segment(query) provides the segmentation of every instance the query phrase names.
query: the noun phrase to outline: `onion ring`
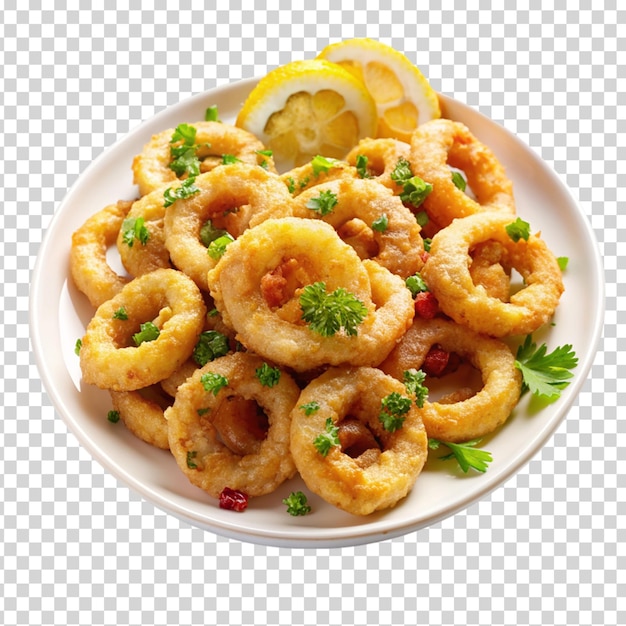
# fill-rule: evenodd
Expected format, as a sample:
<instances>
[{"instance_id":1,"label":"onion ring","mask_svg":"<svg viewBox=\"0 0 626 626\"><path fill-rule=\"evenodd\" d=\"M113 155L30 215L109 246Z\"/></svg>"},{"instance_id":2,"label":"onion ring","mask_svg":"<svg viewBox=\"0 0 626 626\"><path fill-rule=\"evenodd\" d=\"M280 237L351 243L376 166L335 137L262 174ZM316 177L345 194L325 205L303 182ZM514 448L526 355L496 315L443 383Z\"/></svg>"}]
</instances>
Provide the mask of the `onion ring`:
<instances>
[{"instance_id":1,"label":"onion ring","mask_svg":"<svg viewBox=\"0 0 626 626\"><path fill-rule=\"evenodd\" d=\"M433 237L429 256L421 273L427 284L438 300L441 310L456 321L476 331L498 337L531 333L549 321L555 310L564 289L561 270L555 257L541 238L531 234L527 240L513 241L506 231L506 226L511 223L511 217L506 214L492 212L476 214L457 220ZM506 253L507 265L517 270L525 281L523 287L505 302L489 295L484 287L474 284L469 269L470 262L469 254L474 246L489 240L497 241Z\"/></svg>"},{"instance_id":2,"label":"onion ring","mask_svg":"<svg viewBox=\"0 0 626 626\"><path fill-rule=\"evenodd\" d=\"M395 506L412 488L427 459L427 436L417 407L412 402L401 427L392 433L384 429L379 418L382 399L394 392L406 397L406 392L402 383L374 368L332 367L310 383L302 392L292 412L291 429L291 451L300 475L309 489L333 505L355 515L367 515L375 511ZM380 450L369 448L373 453L364 452L354 459L339 445L332 446L326 456L321 455L314 443L318 435L325 432L326 419L330 419L338 429L346 418L356 419L366 426L380 444ZM318 409L307 414L305 407L317 402ZM363 447L371 445L366 441Z\"/></svg>"},{"instance_id":3,"label":"onion ring","mask_svg":"<svg viewBox=\"0 0 626 626\"><path fill-rule=\"evenodd\" d=\"M294 213L295 217L319 218L333 226L344 240L354 247L361 258L371 258L393 273L405 278L414 274L420 270L423 264L422 258L424 251L423 241L420 235L420 227L413 214L392 191L374 181L366 179L341 179L313 187L302 193L294 200ZM330 212L322 215L309 207L310 202L315 200L321 192L335 195L336 203ZM381 218L387 221L382 230L376 230L372 225Z\"/></svg>"},{"instance_id":4,"label":"onion ring","mask_svg":"<svg viewBox=\"0 0 626 626\"><path fill-rule=\"evenodd\" d=\"M382 371L401 381L405 371L422 368L427 355L433 346L438 345L444 350L456 354L469 362L480 371L483 387L469 398L463 389L458 396L459 402L453 395L440 402L425 401L421 410L421 414L428 436L443 441L462 442L481 437L492 432L506 421L519 399L521 390L521 374L515 366L515 359L509 347L501 340L476 333L452 321L441 318L426 320L416 317L412 326L384 362L379 366Z\"/></svg>"},{"instance_id":5,"label":"onion ring","mask_svg":"<svg viewBox=\"0 0 626 626\"><path fill-rule=\"evenodd\" d=\"M92 306L97 307L117 294L128 281L127 277L118 275L110 266L107 260L107 250L115 241L123 221L131 207L132 202L120 201L115 204L108 205L87 219L82 226L73 233L70 255L70 273L77 288L86 295Z\"/></svg>"},{"instance_id":6,"label":"onion ring","mask_svg":"<svg viewBox=\"0 0 626 626\"><path fill-rule=\"evenodd\" d=\"M223 163L222 155L228 154L247 164L256 166L262 164L270 171L276 172L272 157L258 154L266 148L259 139L250 133L232 125L211 121L190 124L196 128L195 144L199 146L197 153L200 160L200 171L205 172ZM153 136L140 153L133 160L132 168L134 177L133 182L139 186L139 191L142 196L171 183L175 182L178 178L175 172L170 168L171 158L171 138L176 129L168 129ZM220 158L210 158L213 154Z\"/></svg>"},{"instance_id":7,"label":"onion ring","mask_svg":"<svg viewBox=\"0 0 626 626\"><path fill-rule=\"evenodd\" d=\"M358 157L362 156L367 158L366 168L369 175L374 180L390 189L397 195L403 190L390 176L396 167L400 159L409 159L410 149L410 144L393 138L364 138L349 152L345 159L351 166L356 166Z\"/></svg>"},{"instance_id":8,"label":"onion ring","mask_svg":"<svg viewBox=\"0 0 626 626\"><path fill-rule=\"evenodd\" d=\"M290 450L290 414L301 392L291 377L283 370L276 385L271 388L263 385L254 372L265 363L259 356L238 352L216 359L195 372L191 378L179 387L174 403L165 413L168 424L170 448L178 465L192 483L217 499L225 487L241 491L252 497L273 492L280 484L294 475L296 470ZM267 416L269 427L256 452L249 454L239 454L226 445L214 424L223 404L233 397L254 401L262 408ZM210 373L223 376L228 384L215 394L203 387L202 376Z\"/></svg>"},{"instance_id":9,"label":"onion ring","mask_svg":"<svg viewBox=\"0 0 626 626\"><path fill-rule=\"evenodd\" d=\"M217 262L207 254L207 249L200 239L200 230L204 223L210 219L229 232L232 237L237 238L248 226L250 216L281 204L290 204L292 200L288 192L277 176L257 166L239 163L222 166L195 178L194 186L201 190L188 198L176 200L165 212L165 243L174 265L191 277L202 290L208 290L206 274Z\"/></svg>"},{"instance_id":10,"label":"onion ring","mask_svg":"<svg viewBox=\"0 0 626 626\"><path fill-rule=\"evenodd\" d=\"M410 162L412 173L432 185L432 190L421 206L432 219L442 227L448 226L455 218L468 216L478 212L498 210L511 215L515 214L515 206L512 182L507 177L504 168L492 151L475 137L464 124L441 118L424 123L414 131L411 141ZM457 188L452 180L450 166L460 169L465 173L476 200Z\"/></svg>"},{"instance_id":11,"label":"onion ring","mask_svg":"<svg viewBox=\"0 0 626 626\"><path fill-rule=\"evenodd\" d=\"M113 407L118 413L121 419L130 432L143 441L160 449L169 450L168 429L167 422L164 417L164 409L174 401L169 397L169 402L158 386L152 386L141 390L120 392L110 391Z\"/></svg>"},{"instance_id":12,"label":"onion ring","mask_svg":"<svg viewBox=\"0 0 626 626\"><path fill-rule=\"evenodd\" d=\"M206 309L200 292L194 282L176 269L160 269L133 279L113 298L100 305L87 327L79 354L84 383L115 391L131 391L152 385L168 377L184 362L190 357L203 326ZM156 339L144 342L137 346L131 345L132 335L138 331L140 324L155 319L160 332ZM127 319L117 319L115 315L123 307Z\"/></svg>"}]
</instances>

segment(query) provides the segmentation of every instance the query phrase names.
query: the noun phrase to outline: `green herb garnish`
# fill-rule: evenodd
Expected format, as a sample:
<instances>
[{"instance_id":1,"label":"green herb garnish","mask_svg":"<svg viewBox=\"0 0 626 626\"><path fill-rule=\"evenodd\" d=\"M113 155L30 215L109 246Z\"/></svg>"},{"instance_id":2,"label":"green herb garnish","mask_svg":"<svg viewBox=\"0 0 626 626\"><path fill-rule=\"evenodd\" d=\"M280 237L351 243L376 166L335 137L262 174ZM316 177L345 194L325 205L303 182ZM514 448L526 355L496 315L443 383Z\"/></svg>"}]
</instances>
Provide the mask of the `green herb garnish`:
<instances>
[{"instance_id":1,"label":"green herb garnish","mask_svg":"<svg viewBox=\"0 0 626 626\"><path fill-rule=\"evenodd\" d=\"M351 293L343 288L338 288L331 293L326 293L326 284L320 281L307 286L302 291L300 297L300 303L302 311L302 319L309 324L310 329L325 337L329 337L334 335L342 329L350 336L355 336L357 332L357 327L367 316L368 310L366 306Z\"/></svg>"}]
</instances>

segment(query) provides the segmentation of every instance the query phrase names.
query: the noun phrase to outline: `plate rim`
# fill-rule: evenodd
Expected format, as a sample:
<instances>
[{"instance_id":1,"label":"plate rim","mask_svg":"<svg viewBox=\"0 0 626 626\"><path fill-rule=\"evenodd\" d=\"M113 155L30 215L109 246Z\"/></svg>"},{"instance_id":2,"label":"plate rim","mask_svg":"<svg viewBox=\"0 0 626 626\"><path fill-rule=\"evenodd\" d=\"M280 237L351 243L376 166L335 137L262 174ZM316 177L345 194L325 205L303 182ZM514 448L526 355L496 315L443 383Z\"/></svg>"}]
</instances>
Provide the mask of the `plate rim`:
<instances>
[{"instance_id":1,"label":"plate rim","mask_svg":"<svg viewBox=\"0 0 626 626\"><path fill-rule=\"evenodd\" d=\"M327 548L352 546L395 538L435 524L453 515L484 498L514 475L542 450L571 409L588 377L597 355L604 325L605 307L605 277L597 238L588 217L560 176L538 153L501 124L489 118L475 108L444 94L439 94L445 106L458 106L496 128L530 154L569 200L595 254L593 258L593 272L598 280L593 284L598 300L591 334L592 346L579 361L576 377L567 388L567 401L562 402L548 423L533 439L534 445L501 471L492 475L483 474L481 488L468 490L468 495L423 521L403 520L392 527L384 523L384 517L371 524L337 527L317 527L317 536L311 537L309 532L295 528L292 534L271 529L238 531L236 523L225 523L215 518L210 524L189 507L184 507L135 478L106 454L72 416L54 382L50 367L43 355L43 342L37 316L44 293L43 266L50 246L66 212L65 207L71 204L85 178L124 143L134 141L150 127L157 126L163 117L173 115L177 109L186 109L214 94L222 95L230 91L250 90L261 77L253 77L228 83L197 93L159 111L149 118L141 122L106 148L80 173L58 205L42 238L31 275L31 286L29 296L29 324L31 349L46 392L56 413L60 415L69 431L99 464L125 486L139 494L157 508L185 522L224 537L269 546L300 548Z\"/></svg>"}]
</instances>

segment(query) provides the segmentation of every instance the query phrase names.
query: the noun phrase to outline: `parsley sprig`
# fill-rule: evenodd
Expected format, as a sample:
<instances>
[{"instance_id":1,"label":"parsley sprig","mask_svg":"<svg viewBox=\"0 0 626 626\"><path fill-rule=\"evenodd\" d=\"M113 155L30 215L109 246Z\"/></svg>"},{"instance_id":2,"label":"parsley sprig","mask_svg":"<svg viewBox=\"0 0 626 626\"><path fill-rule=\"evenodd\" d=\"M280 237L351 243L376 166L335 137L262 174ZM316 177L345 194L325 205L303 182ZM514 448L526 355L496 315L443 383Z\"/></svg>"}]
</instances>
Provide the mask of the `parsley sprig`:
<instances>
[{"instance_id":1,"label":"parsley sprig","mask_svg":"<svg viewBox=\"0 0 626 626\"><path fill-rule=\"evenodd\" d=\"M164 202L164 207L167 208L173 204L176 200L188 198L200 192L199 188L195 186L195 177L189 177L182 182L181 185L175 188L169 187L163 192Z\"/></svg>"},{"instance_id":2,"label":"parsley sprig","mask_svg":"<svg viewBox=\"0 0 626 626\"><path fill-rule=\"evenodd\" d=\"M516 355L515 366L521 371L523 379L522 392L530 391L533 395L553 401L559 397L563 389L568 386L573 375L571 371L578 365L578 359L570 344L557 347L551 352L547 353L547 347L545 343L539 346L532 340L532 335L527 335L523 344L519 346Z\"/></svg>"},{"instance_id":3,"label":"parsley sprig","mask_svg":"<svg viewBox=\"0 0 626 626\"><path fill-rule=\"evenodd\" d=\"M505 230L513 242L517 243L521 239L528 241L530 234L530 224L519 217L516 220L505 226Z\"/></svg>"},{"instance_id":4,"label":"parsley sprig","mask_svg":"<svg viewBox=\"0 0 626 626\"><path fill-rule=\"evenodd\" d=\"M281 370L277 367L271 367L268 363L264 362L260 367L255 370L255 375L262 385L270 388L275 386L279 382L281 375Z\"/></svg>"},{"instance_id":5,"label":"parsley sprig","mask_svg":"<svg viewBox=\"0 0 626 626\"><path fill-rule=\"evenodd\" d=\"M388 432L394 432L401 429L412 404L411 399L396 392L392 392L381 400L381 410L378 417L384 429Z\"/></svg>"},{"instance_id":6,"label":"parsley sprig","mask_svg":"<svg viewBox=\"0 0 626 626\"><path fill-rule=\"evenodd\" d=\"M145 219L142 217L130 217L124 219L121 228L123 241L128 247L132 247L136 239L143 245L146 245L150 235L145 223Z\"/></svg>"},{"instance_id":7,"label":"parsley sprig","mask_svg":"<svg viewBox=\"0 0 626 626\"><path fill-rule=\"evenodd\" d=\"M332 212L338 201L336 194L329 190L322 190L317 197L312 197L306 204L306 208L318 212L322 217Z\"/></svg>"},{"instance_id":8,"label":"parsley sprig","mask_svg":"<svg viewBox=\"0 0 626 626\"><path fill-rule=\"evenodd\" d=\"M206 392L212 392L214 396L217 396L220 390L229 385L228 379L224 376L215 372L209 372L202 374L200 381Z\"/></svg>"},{"instance_id":9,"label":"parsley sprig","mask_svg":"<svg viewBox=\"0 0 626 626\"><path fill-rule=\"evenodd\" d=\"M428 443L429 450L437 450L442 444L450 449L451 453L440 457L440 460L456 459L463 472L467 473L471 468L483 473L487 470L489 464L493 459L491 453L486 450L474 448L482 440L478 438L466 442L460 443L445 442L433 438L429 438Z\"/></svg>"},{"instance_id":10,"label":"parsley sprig","mask_svg":"<svg viewBox=\"0 0 626 626\"><path fill-rule=\"evenodd\" d=\"M328 417L325 422L325 430L314 439L313 443L317 450L322 456L326 457L332 447L341 445L338 435L339 429L333 422L332 418Z\"/></svg>"},{"instance_id":11,"label":"parsley sprig","mask_svg":"<svg viewBox=\"0 0 626 626\"><path fill-rule=\"evenodd\" d=\"M291 493L288 497L283 499L282 501L287 507L287 513L293 516L302 516L307 514L311 511L311 507L308 504L306 495L301 491L297 491Z\"/></svg>"},{"instance_id":12,"label":"parsley sprig","mask_svg":"<svg viewBox=\"0 0 626 626\"><path fill-rule=\"evenodd\" d=\"M418 176L414 176L411 170L409 160L400 158L390 176L403 190L399 197L404 203L409 204L416 208L420 206L431 192L433 188L431 184L425 181Z\"/></svg>"},{"instance_id":13,"label":"parsley sprig","mask_svg":"<svg viewBox=\"0 0 626 626\"><path fill-rule=\"evenodd\" d=\"M332 336L343 329L348 336L357 336L357 327L365 318L368 312L367 307L353 294L341 287L330 293L326 292L326 283L321 281L306 286L300 295L300 303L302 311L302 319L309 324L310 329L326 338Z\"/></svg>"},{"instance_id":14,"label":"parsley sprig","mask_svg":"<svg viewBox=\"0 0 626 626\"><path fill-rule=\"evenodd\" d=\"M192 357L195 362L201 367L219 357L226 355L230 350L229 340L227 336L215 330L208 330L201 333L193 350Z\"/></svg>"},{"instance_id":15,"label":"parsley sprig","mask_svg":"<svg viewBox=\"0 0 626 626\"><path fill-rule=\"evenodd\" d=\"M156 340L160 336L160 331L158 327L152 322L146 322L141 324L140 325L140 331L134 334L133 337L136 346L140 346L142 343Z\"/></svg>"},{"instance_id":16,"label":"parsley sprig","mask_svg":"<svg viewBox=\"0 0 626 626\"><path fill-rule=\"evenodd\" d=\"M407 393L415 396L415 402L418 407L422 408L429 392L428 388L424 384L426 377L425 371L413 369L403 371L403 380Z\"/></svg>"}]
</instances>

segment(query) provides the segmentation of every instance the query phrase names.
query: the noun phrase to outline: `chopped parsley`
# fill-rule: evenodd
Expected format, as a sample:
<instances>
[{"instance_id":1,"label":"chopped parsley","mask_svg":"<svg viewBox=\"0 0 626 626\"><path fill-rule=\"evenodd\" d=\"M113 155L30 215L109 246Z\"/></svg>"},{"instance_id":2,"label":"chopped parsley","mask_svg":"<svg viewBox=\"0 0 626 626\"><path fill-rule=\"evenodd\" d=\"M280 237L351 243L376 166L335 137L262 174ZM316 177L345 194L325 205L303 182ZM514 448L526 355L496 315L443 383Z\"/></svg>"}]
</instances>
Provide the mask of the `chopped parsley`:
<instances>
[{"instance_id":1,"label":"chopped parsley","mask_svg":"<svg viewBox=\"0 0 626 626\"><path fill-rule=\"evenodd\" d=\"M228 385L228 379L224 376L218 373L212 372L203 373L200 379L203 388L208 392L212 392L214 396L217 396L220 390Z\"/></svg>"},{"instance_id":2,"label":"chopped parsley","mask_svg":"<svg viewBox=\"0 0 626 626\"><path fill-rule=\"evenodd\" d=\"M453 183L460 191L465 192L467 184L465 177L458 171L452 171L451 178Z\"/></svg>"},{"instance_id":3,"label":"chopped parsley","mask_svg":"<svg viewBox=\"0 0 626 626\"><path fill-rule=\"evenodd\" d=\"M427 387L423 384L427 375L421 370L411 369L403 371L403 380L407 393L415 396L415 402L418 407L422 408L429 391Z\"/></svg>"},{"instance_id":4,"label":"chopped parsley","mask_svg":"<svg viewBox=\"0 0 626 626\"><path fill-rule=\"evenodd\" d=\"M306 416L309 416L316 412L320 409L320 405L318 401L312 401L299 406L304 412Z\"/></svg>"},{"instance_id":5,"label":"chopped parsley","mask_svg":"<svg viewBox=\"0 0 626 626\"><path fill-rule=\"evenodd\" d=\"M219 122L218 105L213 105L208 107L205 111L205 115L204 117L205 121L214 121Z\"/></svg>"},{"instance_id":6,"label":"chopped parsley","mask_svg":"<svg viewBox=\"0 0 626 626\"><path fill-rule=\"evenodd\" d=\"M525 221L518 217L515 221L507 225L505 229L512 241L517 243L521 239L528 240L530 235L530 227L529 223Z\"/></svg>"},{"instance_id":7,"label":"chopped parsley","mask_svg":"<svg viewBox=\"0 0 626 626\"><path fill-rule=\"evenodd\" d=\"M112 423L116 423L119 422L120 418L120 414L118 411L114 410L110 410L107 414L107 420Z\"/></svg>"},{"instance_id":8,"label":"chopped parsley","mask_svg":"<svg viewBox=\"0 0 626 626\"><path fill-rule=\"evenodd\" d=\"M164 199L164 207L166 208L172 205L176 200L188 198L200 192L200 189L195 186L195 177L189 177L182 182L181 185L175 188L169 187L165 190L163 195Z\"/></svg>"},{"instance_id":9,"label":"chopped parsley","mask_svg":"<svg viewBox=\"0 0 626 626\"><path fill-rule=\"evenodd\" d=\"M208 330L201 333L195 346L192 355L193 360L201 367L207 363L219 357L226 355L230 349L229 340L227 336L215 330Z\"/></svg>"},{"instance_id":10,"label":"chopped parsley","mask_svg":"<svg viewBox=\"0 0 626 626\"><path fill-rule=\"evenodd\" d=\"M283 499L281 502L287 506L287 513L293 516L302 516L307 514L311 511L311 507L308 505L306 496L301 490L296 492L292 492L288 497Z\"/></svg>"},{"instance_id":11,"label":"chopped parsley","mask_svg":"<svg viewBox=\"0 0 626 626\"><path fill-rule=\"evenodd\" d=\"M477 471L484 473L487 469L488 465L493 459L491 453L485 450L474 448L482 439L476 439L461 443L456 443L440 441L431 437L428 441L428 449L435 450L439 449L440 445L444 445L451 450L450 454L439 457L441 461L455 458L463 471L467 473L471 467Z\"/></svg>"},{"instance_id":12,"label":"chopped parsley","mask_svg":"<svg viewBox=\"0 0 626 626\"><path fill-rule=\"evenodd\" d=\"M327 173L331 169L338 163L338 159L327 158L320 155L314 156L311 162L313 173L316 178L321 173Z\"/></svg>"},{"instance_id":13,"label":"chopped parsley","mask_svg":"<svg viewBox=\"0 0 626 626\"><path fill-rule=\"evenodd\" d=\"M419 293L429 290L427 285L419 273L415 273L414 275L410 276L405 279L405 284L410 291L413 297L414 297Z\"/></svg>"},{"instance_id":14,"label":"chopped parsley","mask_svg":"<svg viewBox=\"0 0 626 626\"><path fill-rule=\"evenodd\" d=\"M82 347L82 339L80 338L78 338L75 343L74 349L74 353L77 355L79 355L81 347Z\"/></svg>"},{"instance_id":15,"label":"chopped parsley","mask_svg":"<svg viewBox=\"0 0 626 626\"><path fill-rule=\"evenodd\" d=\"M258 156L262 157L259 161L258 165L267 170L269 167L268 159L273 157L273 150L259 150L255 152Z\"/></svg>"},{"instance_id":16,"label":"chopped parsley","mask_svg":"<svg viewBox=\"0 0 626 626\"><path fill-rule=\"evenodd\" d=\"M532 335L527 335L523 344L519 346L516 355L515 366L521 371L523 379L522 386L522 392L530 391L533 395L541 397L549 401L556 400L560 395L562 390L569 385L573 376L572 370L578 365L578 359L570 343L556 348L549 354L545 343L538 347L532 340Z\"/></svg>"},{"instance_id":17,"label":"chopped parsley","mask_svg":"<svg viewBox=\"0 0 626 626\"><path fill-rule=\"evenodd\" d=\"M341 445L338 436L338 427L334 425L332 418L327 418L325 422L325 430L315 438L313 443L317 450L322 456L326 457L332 447Z\"/></svg>"},{"instance_id":18,"label":"chopped parsley","mask_svg":"<svg viewBox=\"0 0 626 626\"><path fill-rule=\"evenodd\" d=\"M417 222L419 226L424 227L428 223L430 219L426 211L421 211L415 214L416 222Z\"/></svg>"},{"instance_id":19,"label":"chopped parsley","mask_svg":"<svg viewBox=\"0 0 626 626\"><path fill-rule=\"evenodd\" d=\"M409 161L404 158L400 158L390 176L395 183L403 188L400 198L404 203L409 204L416 208L420 206L432 190L432 185L424 181L419 176L414 176L411 170Z\"/></svg>"},{"instance_id":20,"label":"chopped parsley","mask_svg":"<svg viewBox=\"0 0 626 626\"><path fill-rule=\"evenodd\" d=\"M160 331L158 327L152 322L147 322L140 324L140 331L132 336L136 346L140 346L142 343L156 340L160 336Z\"/></svg>"},{"instance_id":21,"label":"chopped parsley","mask_svg":"<svg viewBox=\"0 0 626 626\"><path fill-rule=\"evenodd\" d=\"M207 249L207 253L212 259L217 260L221 258L224 254L228 245L234 241L234 237L227 232L212 241L211 241Z\"/></svg>"},{"instance_id":22,"label":"chopped parsley","mask_svg":"<svg viewBox=\"0 0 626 626\"><path fill-rule=\"evenodd\" d=\"M223 154L222 157L222 164L232 164L237 163L242 161L234 155L232 154Z\"/></svg>"},{"instance_id":23,"label":"chopped parsley","mask_svg":"<svg viewBox=\"0 0 626 626\"><path fill-rule=\"evenodd\" d=\"M414 176L404 182L403 185L404 192L400 194L400 198L403 202L411 205L414 207L419 207L431 192L433 188L431 184L426 182L418 176Z\"/></svg>"},{"instance_id":24,"label":"chopped parsley","mask_svg":"<svg viewBox=\"0 0 626 626\"><path fill-rule=\"evenodd\" d=\"M337 199L337 195L329 190L322 190L317 197L313 197L306 203L306 207L319 213L324 216L332 212L338 201Z\"/></svg>"},{"instance_id":25,"label":"chopped parsley","mask_svg":"<svg viewBox=\"0 0 626 626\"><path fill-rule=\"evenodd\" d=\"M333 336L342 329L350 336L357 336L357 327L367 316L368 310L366 306L351 293L340 287L331 293L327 293L325 283L321 281L305 287L300 295L300 303L302 311L302 319L309 324L310 329L325 337Z\"/></svg>"},{"instance_id":26,"label":"chopped parsley","mask_svg":"<svg viewBox=\"0 0 626 626\"><path fill-rule=\"evenodd\" d=\"M128 315L126 310L124 306L122 306L119 308L114 312L112 318L120 320L124 320L122 321L128 320Z\"/></svg>"},{"instance_id":27,"label":"chopped parsley","mask_svg":"<svg viewBox=\"0 0 626 626\"><path fill-rule=\"evenodd\" d=\"M197 130L193 125L185 124L180 124L175 129L170 140L170 151L171 161L169 166L179 178L186 174L190 177L196 177L200 172L200 163L197 154L198 147L195 143Z\"/></svg>"},{"instance_id":28,"label":"chopped parsley","mask_svg":"<svg viewBox=\"0 0 626 626\"><path fill-rule=\"evenodd\" d=\"M145 221L143 217L130 217L123 220L121 231L122 231L122 240L128 247L132 247L136 239L143 245L145 245L149 239L149 231L145 225Z\"/></svg>"},{"instance_id":29,"label":"chopped parsley","mask_svg":"<svg viewBox=\"0 0 626 626\"><path fill-rule=\"evenodd\" d=\"M371 226L373 230L377 231L382 233L386 231L388 227L388 219L387 215L383 213L380 217L373 221Z\"/></svg>"},{"instance_id":30,"label":"chopped parsley","mask_svg":"<svg viewBox=\"0 0 626 626\"><path fill-rule=\"evenodd\" d=\"M215 227L212 220L208 219L202 226L200 230L199 237L203 244L207 247L214 241L220 237L227 234L227 230Z\"/></svg>"},{"instance_id":31,"label":"chopped parsley","mask_svg":"<svg viewBox=\"0 0 626 626\"><path fill-rule=\"evenodd\" d=\"M392 392L381 400L381 411L379 415L379 420L387 432L395 432L401 428L406 418L406 413L410 410L412 403L411 399L396 392Z\"/></svg>"},{"instance_id":32,"label":"chopped parsley","mask_svg":"<svg viewBox=\"0 0 626 626\"><path fill-rule=\"evenodd\" d=\"M281 374L281 370L277 367L272 367L266 363L263 363L260 367L255 370L255 375L261 383L263 385L270 388L278 384Z\"/></svg>"},{"instance_id":33,"label":"chopped parsley","mask_svg":"<svg viewBox=\"0 0 626 626\"><path fill-rule=\"evenodd\" d=\"M355 166L357 171L358 176L361 178L370 178L371 176L367 168L368 159L367 155L359 154L356 158Z\"/></svg>"},{"instance_id":34,"label":"chopped parsley","mask_svg":"<svg viewBox=\"0 0 626 626\"><path fill-rule=\"evenodd\" d=\"M197 451L187 451L186 458L186 463L188 468L191 469L197 469L197 465L194 459L195 459L197 455Z\"/></svg>"},{"instance_id":35,"label":"chopped parsley","mask_svg":"<svg viewBox=\"0 0 626 626\"><path fill-rule=\"evenodd\" d=\"M397 162L395 167L390 175L391 179L395 181L398 185L402 186L406 180L410 179L413 175L410 168L410 164L408 160L404 158L400 158Z\"/></svg>"}]
</instances>

